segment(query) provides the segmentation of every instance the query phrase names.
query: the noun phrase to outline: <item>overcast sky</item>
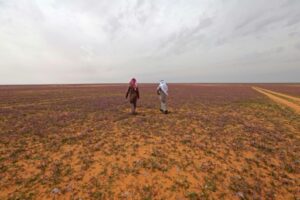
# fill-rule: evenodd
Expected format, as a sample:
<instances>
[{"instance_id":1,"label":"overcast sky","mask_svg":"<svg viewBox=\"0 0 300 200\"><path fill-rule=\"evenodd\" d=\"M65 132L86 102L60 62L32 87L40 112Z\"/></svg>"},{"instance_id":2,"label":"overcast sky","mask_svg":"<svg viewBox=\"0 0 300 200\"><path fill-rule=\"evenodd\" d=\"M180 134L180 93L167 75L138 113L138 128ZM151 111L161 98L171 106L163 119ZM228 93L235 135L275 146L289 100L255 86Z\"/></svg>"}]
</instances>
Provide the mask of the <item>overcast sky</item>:
<instances>
[{"instance_id":1,"label":"overcast sky","mask_svg":"<svg viewBox=\"0 0 300 200\"><path fill-rule=\"evenodd\" d=\"M67 83L128 82L131 77L136 77L139 82L156 82L162 79L172 82L300 82L300 0L163 0L116 0L112 1L102 0L0 0L0 84Z\"/></svg>"}]
</instances>

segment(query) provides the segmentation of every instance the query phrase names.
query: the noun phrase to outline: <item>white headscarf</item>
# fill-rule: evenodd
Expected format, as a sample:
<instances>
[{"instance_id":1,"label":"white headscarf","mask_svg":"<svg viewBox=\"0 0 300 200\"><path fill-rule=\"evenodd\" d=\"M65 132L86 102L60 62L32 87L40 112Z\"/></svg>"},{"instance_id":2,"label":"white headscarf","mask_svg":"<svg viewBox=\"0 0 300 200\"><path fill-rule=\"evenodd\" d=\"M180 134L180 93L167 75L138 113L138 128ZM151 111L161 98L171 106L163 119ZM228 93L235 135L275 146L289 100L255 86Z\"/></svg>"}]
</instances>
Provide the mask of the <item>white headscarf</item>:
<instances>
[{"instance_id":1,"label":"white headscarf","mask_svg":"<svg viewBox=\"0 0 300 200\"><path fill-rule=\"evenodd\" d=\"M168 88L167 83L163 80L161 80L159 84L158 89L160 88L167 96L168 94Z\"/></svg>"}]
</instances>

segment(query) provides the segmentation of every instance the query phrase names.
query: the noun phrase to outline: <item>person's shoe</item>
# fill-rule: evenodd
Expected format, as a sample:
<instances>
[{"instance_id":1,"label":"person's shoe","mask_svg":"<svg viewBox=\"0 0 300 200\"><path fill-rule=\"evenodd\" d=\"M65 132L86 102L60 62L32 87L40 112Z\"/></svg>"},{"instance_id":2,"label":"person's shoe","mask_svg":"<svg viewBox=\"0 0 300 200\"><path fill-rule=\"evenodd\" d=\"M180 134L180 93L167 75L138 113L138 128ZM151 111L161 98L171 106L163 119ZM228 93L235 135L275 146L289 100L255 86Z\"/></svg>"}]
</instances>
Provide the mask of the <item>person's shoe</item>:
<instances>
[{"instance_id":1,"label":"person's shoe","mask_svg":"<svg viewBox=\"0 0 300 200\"><path fill-rule=\"evenodd\" d=\"M161 109L160 110L161 112L165 112Z\"/></svg>"},{"instance_id":2,"label":"person's shoe","mask_svg":"<svg viewBox=\"0 0 300 200\"><path fill-rule=\"evenodd\" d=\"M164 110L164 114L168 114L169 113L167 109L165 112Z\"/></svg>"}]
</instances>

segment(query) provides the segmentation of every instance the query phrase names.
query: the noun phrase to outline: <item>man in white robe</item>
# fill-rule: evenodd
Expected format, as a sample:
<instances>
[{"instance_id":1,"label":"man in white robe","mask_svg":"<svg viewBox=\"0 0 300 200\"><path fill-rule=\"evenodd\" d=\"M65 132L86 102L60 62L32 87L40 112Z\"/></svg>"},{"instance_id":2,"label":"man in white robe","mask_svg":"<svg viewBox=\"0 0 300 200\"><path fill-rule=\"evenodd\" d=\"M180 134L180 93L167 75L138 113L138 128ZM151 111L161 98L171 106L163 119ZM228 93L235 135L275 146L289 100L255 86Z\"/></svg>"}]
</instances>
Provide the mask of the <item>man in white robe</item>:
<instances>
[{"instance_id":1,"label":"man in white robe","mask_svg":"<svg viewBox=\"0 0 300 200\"><path fill-rule=\"evenodd\" d=\"M168 89L167 83L163 80L161 80L158 87L157 88L157 93L159 96L161 105L160 110L162 112L165 114L168 114L167 105Z\"/></svg>"}]
</instances>

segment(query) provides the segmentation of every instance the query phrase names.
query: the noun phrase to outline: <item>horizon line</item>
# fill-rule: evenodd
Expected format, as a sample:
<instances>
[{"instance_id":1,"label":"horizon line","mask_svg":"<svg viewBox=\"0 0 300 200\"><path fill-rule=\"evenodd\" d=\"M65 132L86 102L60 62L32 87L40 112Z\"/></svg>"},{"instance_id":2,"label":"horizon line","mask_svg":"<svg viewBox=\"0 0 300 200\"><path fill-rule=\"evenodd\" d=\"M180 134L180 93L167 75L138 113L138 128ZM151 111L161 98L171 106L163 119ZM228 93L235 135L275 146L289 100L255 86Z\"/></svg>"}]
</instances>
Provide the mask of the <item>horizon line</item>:
<instances>
[{"instance_id":1,"label":"horizon line","mask_svg":"<svg viewBox=\"0 0 300 200\"><path fill-rule=\"evenodd\" d=\"M126 82L105 82L101 83L30 83L12 84L0 84L0 86L35 86L58 85L118 85L129 84ZM168 82L168 84L300 84L300 80L299 82ZM139 82L139 84L158 84L158 82Z\"/></svg>"}]
</instances>

